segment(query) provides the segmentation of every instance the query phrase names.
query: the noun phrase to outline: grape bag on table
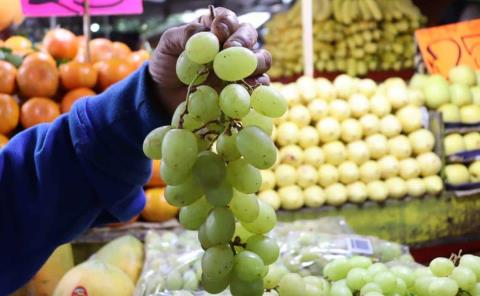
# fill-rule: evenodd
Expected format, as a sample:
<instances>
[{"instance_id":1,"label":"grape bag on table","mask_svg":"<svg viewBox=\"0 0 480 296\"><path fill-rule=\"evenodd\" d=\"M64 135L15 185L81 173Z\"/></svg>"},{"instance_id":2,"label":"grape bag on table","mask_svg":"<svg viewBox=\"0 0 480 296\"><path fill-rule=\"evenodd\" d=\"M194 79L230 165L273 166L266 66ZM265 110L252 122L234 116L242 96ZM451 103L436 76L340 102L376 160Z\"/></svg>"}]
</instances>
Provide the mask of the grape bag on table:
<instances>
[{"instance_id":1,"label":"grape bag on table","mask_svg":"<svg viewBox=\"0 0 480 296\"><path fill-rule=\"evenodd\" d=\"M144 154L153 159L161 159L161 177L167 184L165 195L167 202L180 208L179 221L186 229L198 231L198 239L204 251L201 261L201 287L209 293L220 293L229 287L232 295L262 295L264 291L263 278L268 272L268 268L278 257L279 247L267 234L273 229L277 220L275 212L267 203L257 199L255 194L259 189L262 181L259 169L269 169L276 161L276 148L264 123L269 118L282 116L287 111L287 102L278 92L268 86L248 85L244 79L253 74L257 66L257 58L251 50L241 47L231 47L220 51L221 44L213 33L203 32L194 35L187 41L185 49L177 61L176 73L180 81L188 85L188 92L184 102L179 105L174 113L171 125L157 128L146 137L144 144ZM223 83L223 88L219 90L204 83L210 74L215 74Z\"/></svg>"}]
</instances>

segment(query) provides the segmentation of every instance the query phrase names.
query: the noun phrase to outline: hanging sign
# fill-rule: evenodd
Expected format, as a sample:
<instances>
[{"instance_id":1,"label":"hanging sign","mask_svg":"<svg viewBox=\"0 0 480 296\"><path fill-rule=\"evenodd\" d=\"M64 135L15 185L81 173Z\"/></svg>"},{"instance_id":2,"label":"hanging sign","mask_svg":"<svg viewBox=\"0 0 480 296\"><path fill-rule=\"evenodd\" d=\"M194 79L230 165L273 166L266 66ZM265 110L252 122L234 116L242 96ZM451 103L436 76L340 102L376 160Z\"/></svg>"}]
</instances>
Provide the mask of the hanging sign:
<instances>
[{"instance_id":1,"label":"hanging sign","mask_svg":"<svg viewBox=\"0 0 480 296\"><path fill-rule=\"evenodd\" d=\"M66 16L80 16L84 14L84 0L21 0L23 13L27 16L34 17ZM130 14L141 14L143 11L143 0L89 0L90 9L89 10L90 15L107 15Z\"/></svg>"},{"instance_id":2,"label":"hanging sign","mask_svg":"<svg viewBox=\"0 0 480 296\"><path fill-rule=\"evenodd\" d=\"M480 69L480 19L441 26L429 28L420 29L415 32L417 43L420 49L424 61L430 73L435 74L441 74L446 77L450 69L457 65L468 65L476 69Z\"/></svg>"}]
</instances>

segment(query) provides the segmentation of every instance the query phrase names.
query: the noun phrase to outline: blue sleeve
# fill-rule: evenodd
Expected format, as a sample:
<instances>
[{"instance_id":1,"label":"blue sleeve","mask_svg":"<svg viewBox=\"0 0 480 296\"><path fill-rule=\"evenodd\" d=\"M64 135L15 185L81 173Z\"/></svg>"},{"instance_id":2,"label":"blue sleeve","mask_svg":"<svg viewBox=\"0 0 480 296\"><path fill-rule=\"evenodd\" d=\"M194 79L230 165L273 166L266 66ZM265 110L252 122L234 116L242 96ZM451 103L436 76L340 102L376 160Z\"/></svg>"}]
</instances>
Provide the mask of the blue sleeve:
<instances>
[{"instance_id":1,"label":"blue sleeve","mask_svg":"<svg viewBox=\"0 0 480 296\"><path fill-rule=\"evenodd\" d=\"M127 79L113 86L100 95L79 101L69 114L63 115L50 124L43 124L19 133L0 152L0 295L8 294L29 280L58 245L68 242L94 225L108 222L129 220L143 209L145 202L142 186L150 175L150 161L143 155L142 148L143 138L154 128L168 123L169 117L152 97L147 63Z\"/></svg>"}]
</instances>

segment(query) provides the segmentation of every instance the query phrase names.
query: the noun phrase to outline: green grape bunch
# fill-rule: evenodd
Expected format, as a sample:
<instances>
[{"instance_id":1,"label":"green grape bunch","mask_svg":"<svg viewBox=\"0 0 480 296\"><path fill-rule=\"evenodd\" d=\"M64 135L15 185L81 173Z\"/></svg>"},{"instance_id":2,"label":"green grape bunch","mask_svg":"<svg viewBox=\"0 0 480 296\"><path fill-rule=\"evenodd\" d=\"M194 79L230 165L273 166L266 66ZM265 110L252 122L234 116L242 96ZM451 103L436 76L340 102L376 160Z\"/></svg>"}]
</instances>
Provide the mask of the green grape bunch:
<instances>
[{"instance_id":1,"label":"green grape bunch","mask_svg":"<svg viewBox=\"0 0 480 296\"><path fill-rule=\"evenodd\" d=\"M176 63L176 75L188 88L184 102L180 103L175 111L170 125L154 129L144 140L144 152L149 158L161 160L161 177L166 182L165 198L172 205L180 208L179 221L186 229L198 231L198 238L204 251L202 259L202 287L211 294L220 293L229 287L233 295L262 295L264 291L263 278L268 274L268 266L275 262L279 255L279 246L267 234L275 225L277 220L275 212L271 206L257 198L256 194L262 183L260 170L272 167L276 161L277 150L270 136L272 128L272 119L282 116L287 110L287 102L277 91L267 85L250 85L247 80L257 69L257 57L251 49L243 47L223 47L217 35L210 31L197 32L189 38ZM221 81L221 87L208 85L211 76Z\"/></svg>"}]
</instances>

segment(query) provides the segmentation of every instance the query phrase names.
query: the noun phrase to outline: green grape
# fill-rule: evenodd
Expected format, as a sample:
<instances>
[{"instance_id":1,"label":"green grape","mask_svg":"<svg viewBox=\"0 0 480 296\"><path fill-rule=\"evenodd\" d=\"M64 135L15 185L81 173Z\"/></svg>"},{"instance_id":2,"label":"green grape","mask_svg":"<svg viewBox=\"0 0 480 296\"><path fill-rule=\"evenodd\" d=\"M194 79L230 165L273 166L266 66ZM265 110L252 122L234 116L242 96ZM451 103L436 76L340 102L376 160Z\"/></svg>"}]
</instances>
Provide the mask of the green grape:
<instances>
[{"instance_id":1,"label":"green grape","mask_svg":"<svg viewBox=\"0 0 480 296\"><path fill-rule=\"evenodd\" d=\"M178 290L182 289L183 285L183 281L182 276L178 271L172 270L168 275L166 281L166 288L169 290Z\"/></svg>"},{"instance_id":2,"label":"green grape","mask_svg":"<svg viewBox=\"0 0 480 296\"><path fill-rule=\"evenodd\" d=\"M295 273L289 273L285 275L284 275L280 281L279 284L278 290L280 295L283 296L294 296L305 295L306 291L305 283L300 275L299 275Z\"/></svg>"},{"instance_id":3,"label":"green grape","mask_svg":"<svg viewBox=\"0 0 480 296\"><path fill-rule=\"evenodd\" d=\"M211 151L203 151L198 154L196 161L193 167L192 172L193 176L197 179L204 189L214 187L220 185L224 181L226 173L226 167L225 163L218 155Z\"/></svg>"},{"instance_id":4,"label":"green grape","mask_svg":"<svg viewBox=\"0 0 480 296\"><path fill-rule=\"evenodd\" d=\"M182 128L192 131L201 127L203 124L202 122L197 120L190 114L185 114L183 118L184 119ZM172 128L179 128L180 124L180 119L186 108L186 102L184 101L178 105L172 117L171 124Z\"/></svg>"},{"instance_id":5,"label":"green grape","mask_svg":"<svg viewBox=\"0 0 480 296\"><path fill-rule=\"evenodd\" d=\"M480 281L480 257L468 254L464 255L463 255L460 260L459 265L460 266L466 267L472 270L476 275L478 281Z\"/></svg>"},{"instance_id":6,"label":"green grape","mask_svg":"<svg viewBox=\"0 0 480 296\"><path fill-rule=\"evenodd\" d=\"M232 277L230 284L230 291L233 296L262 296L264 292L264 288L262 279L259 279L251 281L245 281L237 277Z\"/></svg>"},{"instance_id":7,"label":"green grape","mask_svg":"<svg viewBox=\"0 0 480 296\"><path fill-rule=\"evenodd\" d=\"M371 281L368 271L362 268L352 268L348 273L346 279L347 286L353 291L355 291L360 290L370 279Z\"/></svg>"},{"instance_id":8,"label":"green grape","mask_svg":"<svg viewBox=\"0 0 480 296\"><path fill-rule=\"evenodd\" d=\"M235 256L235 262L233 270L233 274L240 279L246 281L252 281L256 280L261 279L263 274L265 265L262 260L258 255L253 252L249 251L242 251Z\"/></svg>"},{"instance_id":9,"label":"green grape","mask_svg":"<svg viewBox=\"0 0 480 296\"><path fill-rule=\"evenodd\" d=\"M202 257L201 264L204 278L209 279L224 278L229 276L233 268L234 264L234 255L229 245L219 245L217 246L211 247L206 250Z\"/></svg>"},{"instance_id":10,"label":"green grape","mask_svg":"<svg viewBox=\"0 0 480 296\"><path fill-rule=\"evenodd\" d=\"M203 194L202 189L197 180L190 175L184 182L176 186L172 186L168 185L165 191L165 199L172 205L178 207L182 207L187 206L191 204L200 198Z\"/></svg>"},{"instance_id":11,"label":"green grape","mask_svg":"<svg viewBox=\"0 0 480 296\"><path fill-rule=\"evenodd\" d=\"M178 79L182 82L187 85L194 84L192 85L197 85L205 81L208 76L208 69L206 66L195 63L189 59L185 51L180 54L177 60L176 67L176 72Z\"/></svg>"},{"instance_id":12,"label":"green grape","mask_svg":"<svg viewBox=\"0 0 480 296\"><path fill-rule=\"evenodd\" d=\"M257 198L254 194L246 194L235 190L229 206L234 215L239 221L244 222L251 222L257 218L259 212L259 208Z\"/></svg>"},{"instance_id":13,"label":"green grape","mask_svg":"<svg viewBox=\"0 0 480 296\"><path fill-rule=\"evenodd\" d=\"M169 185L178 185L184 182L191 174L191 169L182 167L184 168L173 169L166 165L164 161L162 160L160 164L160 174L164 182Z\"/></svg>"},{"instance_id":14,"label":"green grape","mask_svg":"<svg viewBox=\"0 0 480 296\"><path fill-rule=\"evenodd\" d=\"M273 118L277 118L282 116L287 110L288 104L285 98L276 90L273 87L261 85L254 89L251 96L251 102L254 109L260 113L266 116Z\"/></svg>"},{"instance_id":15,"label":"green grape","mask_svg":"<svg viewBox=\"0 0 480 296\"><path fill-rule=\"evenodd\" d=\"M474 285L476 286L472 289L471 294L473 296L480 296L480 282L478 282Z\"/></svg>"},{"instance_id":16,"label":"green grape","mask_svg":"<svg viewBox=\"0 0 480 296\"><path fill-rule=\"evenodd\" d=\"M454 263L450 260L446 258L442 258L441 257L433 259L430 263L429 267L433 274L440 277L448 276L452 271L454 268Z\"/></svg>"},{"instance_id":17,"label":"green grape","mask_svg":"<svg viewBox=\"0 0 480 296\"><path fill-rule=\"evenodd\" d=\"M208 202L213 205L218 207L222 207L227 205L231 202L233 195L233 189L231 185L225 180L223 180L220 184L215 187L211 187L206 189L205 192Z\"/></svg>"},{"instance_id":18,"label":"green grape","mask_svg":"<svg viewBox=\"0 0 480 296\"><path fill-rule=\"evenodd\" d=\"M396 277L391 272L387 271L385 272L380 272L375 275L373 279L374 282L378 284L381 288L383 292L387 293L391 293L395 290L396 282Z\"/></svg>"},{"instance_id":19,"label":"green grape","mask_svg":"<svg viewBox=\"0 0 480 296\"><path fill-rule=\"evenodd\" d=\"M220 117L221 113L219 105L219 100L217 92L210 86L203 85L198 87L197 87L195 91L189 95L189 104L188 106L189 110L188 114L192 116L195 120L202 122L207 122L212 121Z\"/></svg>"},{"instance_id":20,"label":"green grape","mask_svg":"<svg viewBox=\"0 0 480 296\"><path fill-rule=\"evenodd\" d=\"M361 296L365 295L370 292L375 292L382 293L382 291L381 287L377 284L373 282L369 282L371 283L367 283L361 288L360 293Z\"/></svg>"},{"instance_id":21,"label":"green grape","mask_svg":"<svg viewBox=\"0 0 480 296\"><path fill-rule=\"evenodd\" d=\"M241 155L252 165L259 169L267 169L273 166L276 160L277 155L276 152L276 148L271 138L261 129L255 126L250 126L242 128L237 137L237 147Z\"/></svg>"},{"instance_id":22,"label":"green grape","mask_svg":"<svg viewBox=\"0 0 480 296\"><path fill-rule=\"evenodd\" d=\"M237 148L236 143L236 138L238 134L239 133L235 130L231 130L230 134L226 132L221 134L218 138L216 144L216 150L219 155L226 161L232 161L240 158L241 156Z\"/></svg>"},{"instance_id":23,"label":"green grape","mask_svg":"<svg viewBox=\"0 0 480 296\"><path fill-rule=\"evenodd\" d=\"M202 248L202 249L206 250L211 247L215 245L215 244L210 241L207 234L206 227L206 223L202 224L198 230L197 236Z\"/></svg>"},{"instance_id":24,"label":"green grape","mask_svg":"<svg viewBox=\"0 0 480 296\"><path fill-rule=\"evenodd\" d=\"M388 270L386 266L382 263L375 263L368 267L368 271L372 277L376 275L377 273L386 271Z\"/></svg>"},{"instance_id":25,"label":"green grape","mask_svg":"<svg viewBox=\"0 0 480 296\"><path fill-rule=\"evenodd\" d=\"M210 211L213 207L207 201L205 197L203 197L188 206L180 208L179 221L182 226L187 229L192 230L198 230L205 221Z\"/></svg>"},{"instance_id":26,"label":"green grape","mask_svg":"<svg viewBox=\"0 0 480 296\"><path fill-rule=\"evenodd\" d=\"M430 276L425 276L423 277L417 278L415 281L414 288L415 289L413 289L418 296L429 296L429 287L432 282L435 278L436 277Z\"/></svg>"},{"instance_id":27,"label":"green grape","mask_svg":"<svg viewBox=\"0 0 480 296\"><path fill-rule=\"evenodd\" d=\"M407 287L409 287L413 286L415 280L415 276L411 269L408 268L403 266L395 266L390 269L390 270L393 274L404 281Z\"/></svg>"},{"instance_id":28,"label":"green grape","mask_svg":"<svg viewBox=\"0 0 480 296\"><path fill-rule=\"evenodd\" d=\"M247 241L246 249L255 253L261 257L265 265L269 265L273 263L278 259L279 253L279 247L277 243L272 239L268 237L261 235L252 235Z\"/></svg>"},{"instance_id":29,"label":"green grape","mask_svg":"<svg viewBox=\"0 0 480 296\"><path fill-rule=\"evenodd\" d=\"M350 296L354 295L352 293L346 284L342 281L336 281L338 282L334 282L331 287L329 296Z\"/></svg>"},{"instance_id":30,"label":"green grape","mask_svg":"<svg viewBox=\"0 0 480 296\"><path fill-rule=\"evenodd\" d=\"M363 256L354 256L349 259L351 267L353 268L356 267L367 269L371 264L372 266L372 261L370 258Z\"/></svg>"},{"instance_id":31,"label":"green grape","mask_svg":"<svg viewBox=\"0 0 480 296\"><path fill-rule=\"evenodd\" d=\"M228 163L227 168L227 178L230 184L236 189L244 193L253 193L257 192L260 188L262 182L262 178L259 170L253 166L248 163L245 159L238 159Z\"/></svg>"},{"instance_id":32,"label":"green grape","mask_svg":"<svg viewBox=\"0 0 480 296\"><path fill-rule=\"evenodd\" d=\"M385 295L380 292L372 291L373 292L369 292L365 294L363 295L365 296L383 296Z\"/></svg>"},{"instance_id":33,"label":"green grape","mask_svg":"<svg viewBox=\"0 0 480 296\"><path fill-rule=\"evenodd\" d=\"M202 273L202 280L201 278L203 288L209 293L213 294L217 294L225 290L228 286L230 282L230 278L228 277L222 278L206 279Z\"/></svg>"},{"instance_id":34,"label":"green grape","mask_svg":"<svg viewBox=\"0 0 480 296\"><path fill-rule=\"evenodd\" d=\"M323 275L327 278L332 281L337 281L345 278L350 270L351 266L349 260L348 260L344 258L338 258L326 264L323 270Z\"/></svg>"},{"instance_id":35,"label":"green grape","mask_svg":"<svg viewBox=\"0 0 480 296\"><path fill-rule=\"evenodd\" d=\"M320 293L316 294L317 295L329 294L328 293L328 291L330 287L329 284L329 282L323 278L315 276L307 276L303 278L303 279L306 284L312 285L316 287L320 290Z\"/></svg>"},{"instance_id":36,"label":"green grape","mask_svg":"<svg viewBox=\"0 0 480 296\"><path fill-rule=\"evenodd\" d=\"M257 66L257 59L254 53L250 50L246 48L242 47L231 47L221 51L215 56L213 64L213 68L216 75L221 79L225 81L236 81L241 80L251 75L255 70Z\"/></svg>"},{"instance_id":37,"label":"green grape","mask_svg":"<svg viewBox=\"0 0 480 296\"><path fill-rule=\"evenodd\" d=\"M382 244L380 248L381 252L381 257L382 261L387 262L395 259L401 256L402 252L401 246L396 243L390 242L386 242Z\"/></svg>"},{"instance_id":38,"label":"green grape","mask_svg":"<svg viewBox=\"0 0 480 296\"><path fill-rule=\"evenodd\" d=\"M198 64L204 64L212 62L219 51L220 47L218 38L214 34L210 32L199 32L190 37L187 42L185 46L185 50L187 55L190 60Z\"/></svg>"},{"instance_id":39,"label":"green grape","mask_svg":"<svg viewBox=\"0 0 480 296\"><path fill-rule=\"evenodd\" d=\"M429 286L428 291L430 295L441 296L455 296L458 292L458 288L459 290L458 284L452 279L444 277L439 277L433 279Z\"/></svg>"},{"instance_id":40,"label":"green grape","mask_svg":"<svg viewBox=\"0 0 480 296\"><path fill-rule=\"evenodd\" d=\"M475 273L468 268L467 267L457 266L459 267L455 267L449 277L456 281L459 287L460 288L464 290L469 290L473 289L478 279L476 277Z\"/></svg>"},{"instance_id":41,"label":"green grape","mask_svg":"<svg viewBox=\"0 0 480 296\"><path fill-rule=\"evenodd\" d=\"M395 293L399 295L405 295L405 292L406 294L408 288L407 287L406 283L400 278L396 278L396 285L394 290L394 294Z\"/></svg>"},{"instance_id":42,"label":"green grape","mask_svg":"<svg viewBox=\"0 0 480 296\"><path fill-rule=\"evenodd\" d=\"M173 169L177 169L186 170L192 168L196 160L197 154L198 153L197 142L195 135L191 132L186 130L180 129L172 129L167 132L164 138L162 146L162 160L167 164L169 168Z\"/></svg>"},{"instance_id":43,"label":"green grape","mask_svg":"<svg viewBox=\"0 0 480 296\"><path fill-rule=\"evenodd\" d=\"M209 214L205 223L205 230L209 241L216 245L217 244L222 244L230 242L233 236L235 229L235 221L234 217L232 213L228 208L222 207L215 207Z\"/></svg>"},{"instance_id":44,"label":"green grape","mask_svg":"<svg viewBox=\"0 0 480 296\"><path fill-rule=\"evenodd\" d=\"M243 127L252 126L256 126L263 130L266 134L271 135L273 130L273 121L272 119L261 114L257 112L253 109L251 109L248 114L241 119Z\"/></svg>"},{"instance_id":45,"label":"green grape","mask_svg":"<svg viewBox=\"0 0 480 296\"><path fill-rule=\"evenodd\" d=\"M248 238L254 234L251 233L247 230L245 228L240 222L237 222L235 228L234 238L238 237L239 239L240 237L241 242L245 243L248 239Z\"/></svg>"},{"instance_id":46,"label":"green grape","mask_svg":"<svg viewBox=\"0 0 480 296\"><path fill-rule=\"evenodd\" d=\"M273 229L277 222L277 218L274 209L268 204L262 200L258 200L259 206L259 213L257 218L251 222L242 222L242 225L250 232L256 234L263 234L267 233Z\"/></svg>"},{"instance_id":47,"label":"green grape","mask_svg":"<svg viewBox=\"0 0 480 296\"><path fill-rule=\"evenodd\" d=\"M165 135L171 128L170 126L165 126L154 129L150 132L144 140L143 145L143 151L145 155L149 158L158 160L162 158L161 149L162 151L162 145L163 139Z\"/></svg>"},{"instance_id":48,"label":"green grape","mask_svg":"<svg viewBox=\"0 0 480 296\"><path fill-rule=\"evenodd\" d=\"M271 265L267 274L263 279L264 285L266 289L272 289L276 287L279 283L283 276L287 274L289 272L287 268L285 266L281 265Z\"/></svg>"},{"instance_id":49,"label":"green grape","mask_svg":"<svg viewBox=\"0 0 480 296\"><path fill-rule=\"evenodd\" d=\"M199 153L201 151L209 150L210 145L212 142L208 134L206 137L198 137L197 135L197 144Z\"/></svg>"},{"instance_id":50,"label":"green grape","mask_svg":"<svg viewBox=\"0 0 480 296\"><path fill-rule=\"evenodd\" d=\"M250 108L250 96L247 90L242 85L236 84L229 84L221 91L220 96L219 102L221 110L229 117L239 119L245 116L249 112Z\"/></svg>"},{"instance_id":51,"label":"green grape","mask_svg":"<svg viewBox=\"0 0 480 296\"><path fill-rule=\"evenodd\" d=\"M322 295L322 290L316 286L311 284L308 284L308 282L305 286L305 296L315 296Z\"/></svg>"},{"instance_id":52,"label":"green grape","mask_svg":"<svg viewBox=\"0 0 480 296\"><path fill-rule=\"evenodd\" d=\"M427 267L419 267L415 269L413 273L415 278L418 278L426 276L433 276L433 274L429 268Z\"/></svg>"}]
</instances>

